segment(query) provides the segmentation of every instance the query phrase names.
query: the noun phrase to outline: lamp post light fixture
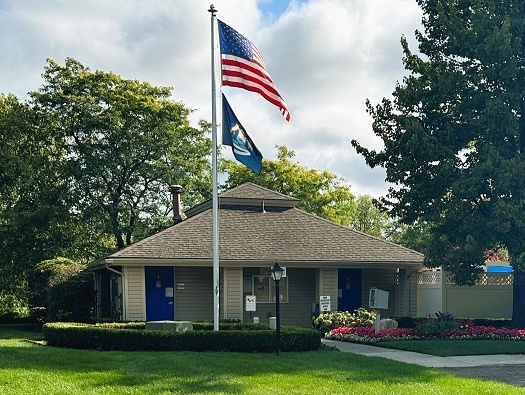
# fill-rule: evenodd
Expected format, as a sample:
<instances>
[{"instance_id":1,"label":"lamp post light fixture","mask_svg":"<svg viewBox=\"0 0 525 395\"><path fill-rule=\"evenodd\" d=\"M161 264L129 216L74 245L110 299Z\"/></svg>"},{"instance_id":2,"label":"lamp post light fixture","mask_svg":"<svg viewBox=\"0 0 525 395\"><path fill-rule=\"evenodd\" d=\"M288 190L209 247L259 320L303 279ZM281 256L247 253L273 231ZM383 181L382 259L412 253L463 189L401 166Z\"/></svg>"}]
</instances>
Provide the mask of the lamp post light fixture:
<instances>
[{"instance_id":1,"label":"lamp post light fixture","mask_svg":"<svg viewBox=\"0 0 525 395\"><path fill-rule=\"evenodd\" d=\"M275 282L275 286L276 292L275 296L276 300L276 322L275 343L275 351L276 355L279 355L280 351L280 300L279 283L282 277L284 270L279 265L277 260L271 269L271 274L272 278Z\"/></svg>"}]
</instances>

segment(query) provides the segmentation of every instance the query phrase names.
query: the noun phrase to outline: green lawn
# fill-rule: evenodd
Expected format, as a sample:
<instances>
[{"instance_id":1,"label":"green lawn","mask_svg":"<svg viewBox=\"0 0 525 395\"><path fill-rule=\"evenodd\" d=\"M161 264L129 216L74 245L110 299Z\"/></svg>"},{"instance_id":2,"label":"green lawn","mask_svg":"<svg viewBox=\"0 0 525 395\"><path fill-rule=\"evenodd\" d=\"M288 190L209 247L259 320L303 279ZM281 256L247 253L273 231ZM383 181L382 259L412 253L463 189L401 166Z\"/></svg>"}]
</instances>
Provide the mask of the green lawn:
<instances>
[{"instance_id":1,"label":"green lawn","mask_svg":"<svg viewBox=\"0 0 525 395\"><path fill-rule=\"evenodd\" d=\"M397 341L384 341L373 344L381 347L397 349L439 356L483 355L510 354L525 354L525 341L495 340L401 340Z\"/></svg>"},{"instance_id":2,"label":"green lawn","mask_svg":"<svg viewBox=\"0 0 525 395\"><path fill-rule=\"evenodd\" d=\"M108 352L62 349L38 345L25 339L28 332L21 332L18 340L12 330L8 332L0 327L0 394L20 394L191 394L404 394L524 394L525 390L504 384L479 380L459 378L436 370L388 360L334 351L321 351L301 353L283 353L278 357L272 354L208 353L180 352Z\"/></svg>"}]
</instances>

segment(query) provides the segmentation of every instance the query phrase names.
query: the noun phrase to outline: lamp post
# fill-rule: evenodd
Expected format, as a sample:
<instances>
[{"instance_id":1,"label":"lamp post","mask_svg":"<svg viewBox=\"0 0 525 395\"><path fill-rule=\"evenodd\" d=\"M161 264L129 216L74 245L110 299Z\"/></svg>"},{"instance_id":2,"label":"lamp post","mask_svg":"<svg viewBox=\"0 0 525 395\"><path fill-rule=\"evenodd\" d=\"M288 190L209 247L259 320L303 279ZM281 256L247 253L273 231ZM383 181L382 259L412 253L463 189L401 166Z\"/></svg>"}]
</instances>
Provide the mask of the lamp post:
<instances>
[{"instance_id":1,"label":"lamp post","mask_svg":"<svg viewBox=\"0 0 525 395\"><path fill-rule=\"evenodd\" d=\"M276 355L279 355L280 351L280 300L279 283L281 279L284 270L280 267L277 260L271 269L271 274L272 278L275 282L276 296L276 321L275 344L275 351Z\"/></svg>"}]
</instances>

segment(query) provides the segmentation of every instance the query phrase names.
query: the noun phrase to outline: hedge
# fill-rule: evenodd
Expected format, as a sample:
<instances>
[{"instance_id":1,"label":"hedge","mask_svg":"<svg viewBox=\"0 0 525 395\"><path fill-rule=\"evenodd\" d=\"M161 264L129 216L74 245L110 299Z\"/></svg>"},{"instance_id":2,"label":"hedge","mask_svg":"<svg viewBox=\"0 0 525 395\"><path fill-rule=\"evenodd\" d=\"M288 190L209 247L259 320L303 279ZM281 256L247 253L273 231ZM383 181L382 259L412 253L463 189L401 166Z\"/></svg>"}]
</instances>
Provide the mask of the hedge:
<instances>
[{"instance_id":1,"label":"hedge","mask_svg":"<svg viewBox=\"0 0 525 395\"><path fill-rule=\"evenodd\" d=\"M479 318L477 319L471 319L474 325L479 326L489 326L501 328L507 327L511 327L512 323L511 319L483 319ZM428 317L396 317L395 320L397 321L400 328L414 328L420 324L428 320Z\"/></svg>"},{"instance_id":2,"label":"hedge","mask_svg":"<svg viewBox=\"0 0 525 395\"><path fill-rule=\"evenodd\" d=\"M52 346L81 349L113 350L128 351L218 351L241 352L273 352L275 348L275 331L267 329L251 330L196 330L184 332L157 330L125 329L127 324L121 324L117 327L112 327L108 324L91 325L76 323L46 323L43 328L43 333L48 344ZM306 351L319 349L321 344L320 334L316 330L291 327L281 327L281 348L282 352L291 351Z\"/></svg>"}]
</instances>

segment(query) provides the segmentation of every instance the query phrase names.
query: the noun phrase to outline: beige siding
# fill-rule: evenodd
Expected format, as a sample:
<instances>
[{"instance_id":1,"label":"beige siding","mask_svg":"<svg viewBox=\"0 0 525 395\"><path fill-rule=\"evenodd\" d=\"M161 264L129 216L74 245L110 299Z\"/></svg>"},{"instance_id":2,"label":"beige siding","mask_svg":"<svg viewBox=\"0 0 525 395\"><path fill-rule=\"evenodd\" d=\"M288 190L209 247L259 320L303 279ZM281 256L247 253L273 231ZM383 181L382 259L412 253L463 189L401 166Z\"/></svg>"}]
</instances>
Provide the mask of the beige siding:
<instances>
[{"instance_id":1,"label":"beige siding","mask_svg":"<svg viewBox=\"0 0 525 395\"><path fill-rule=\"evenodd\" d=\"M175 320L202 321L212 322L214 318L214 309L213 302L214 298L213 291L213 272L212 268L206 267L175 267Z\"/></svg>"},{"instance_id":2,"label":"beige siding","mask_svg":"<svg viewBox=\"0 0 525 395\"><path fill-rule=\"evenodd\" d=\"M411 272L408 278L409 292L409 310L407 316L413 317L417 316L417 272L413 271L415 272Z\"/></svg>"},{"instance_id":3,"label":"beige siding","mask_svg":"<svg viewBox=\"0 0 525 395\"><path fill-rule=\"evenodd\" d=\"M338 297L338 269L320 269L320 281L319 288L320 296L330 296L331 306L330 304L331 311L337 311ZM316 303L319 303L319 298L317 298Z\"/></svg>"},{"instance_id":4,"label":"beige siding","mask_svg":"<svg viewBox=\"0 0 525 395\"><path fill-rule=\"evenodd\" d=\"M417 272L404 269L399 269L398 282L396 292L396 306L395 308L397 317L401 317L405 316L414 317L417 315Z\"/></svg>"},{"instance_id":5,"label":"beige siding","mask_svg":"<svg viewBox=\"0 0 525 395\"><path fill-rule=\"evenodd\" d=\"M132 321L145 321L145 301L144 278L144 267L124 267L126 306L125 319Z\"/></svg>"},{"instance_id":6,"label":"beige siding","mask_svg":"<svg viewBox=\"0 0 525 395\"><path fill-rule=\"evenodd\" d=\"M243 285L243 272L242 268L224 268L223 283L223 289L221 302L222 314L225 319L243 319L243 308L244 301L242 289Z\"/></svg>"},{"instance_id":7,"label":"beige siding","mask_svg":"<svg viewBox=\"0 0 525 395\"><path fill-rule=\"evenodd\" d=\"M406 283L406 269L400 269L396 276L395 295L395 316L399 317L402 316L406 316L408 296L407 294L408 290L408 287Z\"/></svg>"},{"instance_id":8,"label":"beige siding","mask_svg":"<svg viewBox=\"0 0 525 395\"><path fill-rule=\"evenodd\" d=\"M320 295L321 285L321 273L322 269L316 269L316 282L315 287L316 285L315 296L315 300L318 301L321 294Z\"/></svg>"},{"instance_id":9,"label":"beige siding","mask_svg":"<svg viewBox=\"0 0 525 395\"><path fill-rule=\"evenodd\" d=\"M363 307L368 308L368 302L369 292L371 288L375 287L389 292L389 298L388 309L383 309L378 312L384 317L391 316L395 316L396 289L396 270L394 269L380 268L382 269L363 269Z\"/></svg>"}]
</instances>

